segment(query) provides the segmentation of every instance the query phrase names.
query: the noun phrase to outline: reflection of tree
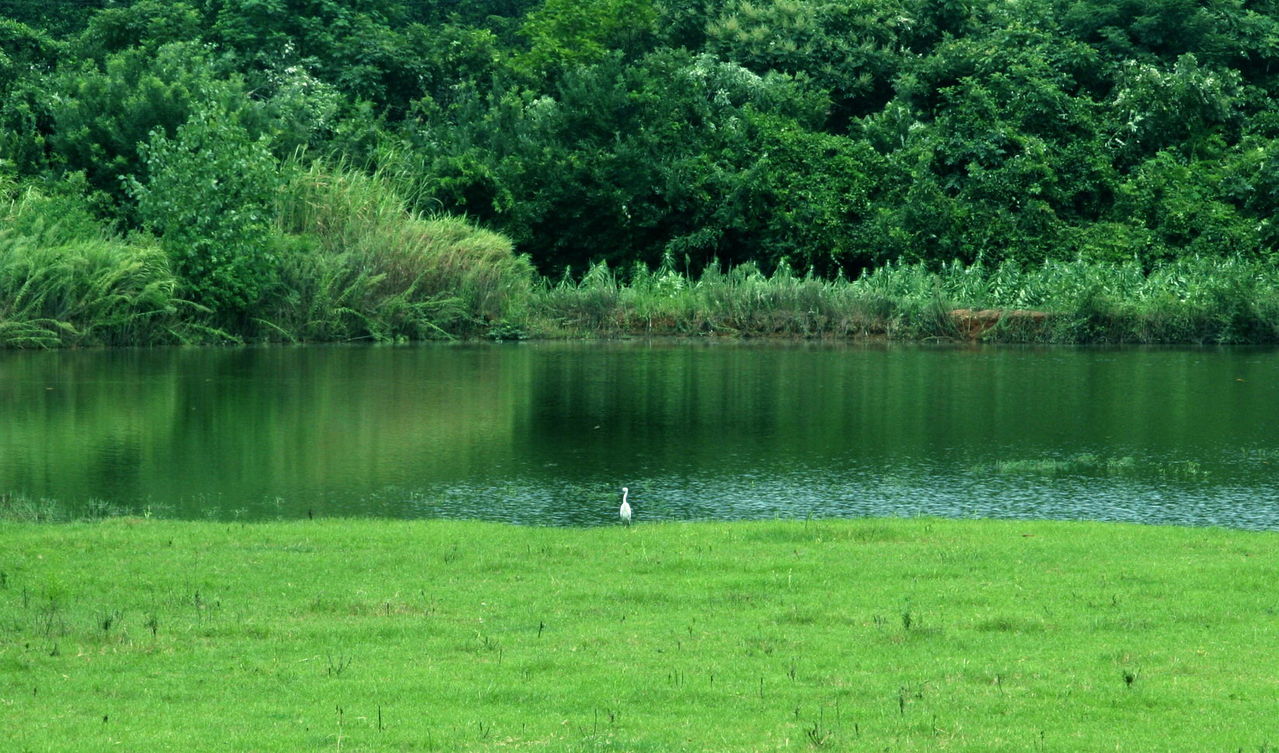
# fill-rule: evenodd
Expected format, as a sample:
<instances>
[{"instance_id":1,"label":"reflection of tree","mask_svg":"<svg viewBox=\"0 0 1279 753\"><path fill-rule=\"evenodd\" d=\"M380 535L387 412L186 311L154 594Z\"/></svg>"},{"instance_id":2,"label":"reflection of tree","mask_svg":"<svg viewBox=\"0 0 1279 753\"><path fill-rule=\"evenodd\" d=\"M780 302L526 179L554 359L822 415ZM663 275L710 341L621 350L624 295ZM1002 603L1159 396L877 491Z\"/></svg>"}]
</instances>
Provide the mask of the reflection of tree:
<instances>
[{"instance_id":1,"label":"reflection of tree","mask_svg":"<svg viewBox=\"0 0 1279 753\"><path fill-rule=\"evenodd\" d=\"M15 354L0 362L8 394L0 393L0 410L5 428L0 435L0 487L72 502L98 496L123 505L164 504L184 516L202 516L201 505L254 512L279 495L290 511L320 506L325 498L359 501L366 490L427 479L458 478L490 464L494 454L509 444L514 408L527 393L520 360L490 350L321 348L38 354Z\"/></svg>"},{"instance_id":2,"label":"reflection of tree","mask_svg":"<svg viewBox=\"0 0 1279 753\"><path fill-rule=\"evenodd\" d=\"M1187 352L1125 352L1117 360L1087 353L986 352L978 350L898 348L708 347L661 348L590 348L538 358L531 381L534 392L528 426L515 434L526 440L532 468L552 461L616 479L688 474L705 476L780 473L799 467L822 469L863 468L876 473L902 460L944 465L1039 449L1066 452L1118 441L1123 447L1185 453L1189 448L1230 446L1242 441L1264 441L1264 422L1240 431L1227 416L1254 415L1279 421L1273 405L1214 407L1192 396L1213 393L1212 384L1232 383L1232 359L1204 361Z\"/></svg>"},{"instance_id":3,"label":"reflection of tree","mask_svg":"<svg viewBox=\"0 0 1279 753\"><path fill-rule=\"evenodd\" d=\"M517 500L530 520L539 510L572 522L612 522L624 483L639 504L694 504L719 487L767 491L796 472L815 471L822 477L887 480L911 467L936 478L998 461L1071 458L1087 452L1106 457L1157 456L1212 465L1225 449L1273 446L1279 408L1264 389L1274 365L1254 352L1143 351L936 349L906 347L554 345L508 347L324 348L0 353L0 493L20 492L80 506L92 497L128 506L166 506L185 518L244 510L251 516L323 514L500 514L503 500ZM689 489L690 500L662 499L655 487Z\"/></svg>"}]
</instances>

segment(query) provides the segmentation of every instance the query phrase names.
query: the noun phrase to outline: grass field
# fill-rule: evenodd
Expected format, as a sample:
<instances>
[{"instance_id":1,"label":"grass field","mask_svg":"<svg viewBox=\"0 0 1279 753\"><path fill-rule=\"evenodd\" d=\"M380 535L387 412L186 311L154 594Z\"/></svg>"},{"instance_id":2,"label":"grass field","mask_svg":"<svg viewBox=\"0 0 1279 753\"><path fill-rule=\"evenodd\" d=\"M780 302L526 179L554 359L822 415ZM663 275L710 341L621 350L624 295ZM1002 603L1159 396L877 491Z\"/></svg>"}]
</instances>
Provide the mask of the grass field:
<instances>
[{"instance_id":1,"label":"grass field","mask_svg":"<svg viewBox=\"0 0 1279 753\"><path fill-rule=\"evenodd\" d=\"M0 523L0 751L439 751L517 749L560 751L1269 751L1279 744L1279 535L1265 533L1081 523L913 520L662 524L586 529L531 528L467 522L319 521L241 524L118 519L70 524Z\"/></svg>"}]
</instances>

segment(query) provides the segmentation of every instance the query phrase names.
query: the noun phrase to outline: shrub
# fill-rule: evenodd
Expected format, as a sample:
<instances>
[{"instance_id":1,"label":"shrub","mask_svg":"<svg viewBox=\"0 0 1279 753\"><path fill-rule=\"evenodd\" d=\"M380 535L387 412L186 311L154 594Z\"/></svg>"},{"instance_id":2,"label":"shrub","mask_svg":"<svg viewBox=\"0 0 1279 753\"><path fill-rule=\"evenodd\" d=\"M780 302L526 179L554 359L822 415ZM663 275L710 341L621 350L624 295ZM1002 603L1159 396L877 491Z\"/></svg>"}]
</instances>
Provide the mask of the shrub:
<instances>
[{"instance_id":1,"label":"shrub","mask_svg":"<svg viewBox=\"0 0 1279 753\"><path fill-rule=\"evenodd\" d=\"M255 140L221 108L205 106L197 109L172 139L155 130L142 150L149 171L145 184L131 179L130 190L138 204L139 215L145 226L157 233L182 283L185 294L224 322L240 322L276 281L270 208L278 183L278 168L263 139Z\"/></svg>"}]
</instances>

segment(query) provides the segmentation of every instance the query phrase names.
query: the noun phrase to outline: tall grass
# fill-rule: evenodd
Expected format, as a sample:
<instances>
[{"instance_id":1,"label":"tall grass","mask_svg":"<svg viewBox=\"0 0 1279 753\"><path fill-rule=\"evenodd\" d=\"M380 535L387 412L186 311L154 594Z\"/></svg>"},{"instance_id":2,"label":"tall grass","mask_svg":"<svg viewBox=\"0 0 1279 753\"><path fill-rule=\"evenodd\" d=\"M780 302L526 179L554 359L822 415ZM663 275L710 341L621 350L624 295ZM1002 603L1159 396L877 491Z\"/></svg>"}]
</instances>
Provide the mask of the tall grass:
<instances>
[{"instance_id":1,"label":"tall grass","mask_svg":"<svg viewBox=\"0 0 1279 753\"><path fill-rule=\"evenodd\" d=\"M179 339L181 328L174 317L182 303L175 298L176 283L163 252L146 238L121 239L113 236L93 222L82 209L56 197L47 197L30 188L0 204L0 347L40 347L135 344Z\"/></svg>"},{"instance_id":2,"label":"tall grass","mask_svg":"<svg viewBox=\"0 0 1279 753\"><path fill-rule=\"evenodd\" d=\"M55 523L95 521L132 514L129 510L102 500L90 499L79 505L73 506L59 501L46 498L35 498L22 494L0 493L0 522L35 523ZM146 517L150 517L150 509L141 513Z\"/></svg>"},{"instance_id":3,"label":"tall grass","mask_svg":"<svg viewBox=\"0 0 1279 753\"><path fill-rule=\"evenodd\" d=\"M580 279L538 280L528 259L515 254L509 239L454 217L428 217L411 211L395 176L300 160L285 166L274 212L278 286L242 331L226 332L210 328L211 313L176 297L178 287L165 253L148 235L119 236L95 220L74 185L44 193L0 181L0 347L45 347L271 339L298 341L395 341L448 337L682 335L869 337L909 340L980 338L998 342L1117 343L1266 343L1279 341L1279 271L1264 259L1187 257L1146 271L1138 265L1052 260L1039 265L890 264L853 280L815 278L783 267L768 275L751 264L725 270L713 265L697 275L680 272L669 257L658 268L593 266Z\"/></svg>"},{"instance_id":4,"label":"tall grass","mask_svg":"<svg viewBox=\"0 0 1279 753\"><path fill-rule=\"evenodd\" d=\"M619 334L849 336L883 333L885 324L896 314L893 301L860 295L846 282L796 276L786 268L768 276L749 263L726 271L711 266L696 279L675 270L669 260L654 271L639 265L624 277L603 264L593 266L579 282L566 277L557 283L544 282L534 291L530 305L535 332L551 334Z\"/></svg>"},{"instance_id":5,"label":"tall grass","mask_svg":"<svg viewBox=\"0 0 1279 753\"><path fill-rule=\"evenodd\" d=\"M531 263L513 253L512 244L504 236L477 228L455 217L425 217L410 211L389 180L378 174L368 175L341 165L334 167L313 163L292 172L277 200L277 228L286 241L280 269L284 293L266 317L275 329L299 340L392 340L478 334L495 325L522 315L532 278Z\"/></svg>"},{"instance_id":6,"label":"tall grass","mask_svg":"<svg viewBox=\"0 0 1279 753\"><path fill-rule=\"evenodd\" d=\"M1263 260L1232 258L1186 258L1146 272L1136 264L1106 265L1083 261L1050 261L1035 267L947 264L935 269L921 264L884 266L852 281L799 276L784 267L770 276L749 265L725 271L712 266L696 278L676 271L669 260L655 271L640 266L624 276L602 264L591 268L582 279L543 284L533 295L534 329L546 334L567 335L677 334L782 335L810 337L882 336L895 339L954 339L970 336L1002 342L1233 343L1279 341L1279 272ZM966 326L970 317L980 318L982 326Z\"/></svg>"}]
</instances>

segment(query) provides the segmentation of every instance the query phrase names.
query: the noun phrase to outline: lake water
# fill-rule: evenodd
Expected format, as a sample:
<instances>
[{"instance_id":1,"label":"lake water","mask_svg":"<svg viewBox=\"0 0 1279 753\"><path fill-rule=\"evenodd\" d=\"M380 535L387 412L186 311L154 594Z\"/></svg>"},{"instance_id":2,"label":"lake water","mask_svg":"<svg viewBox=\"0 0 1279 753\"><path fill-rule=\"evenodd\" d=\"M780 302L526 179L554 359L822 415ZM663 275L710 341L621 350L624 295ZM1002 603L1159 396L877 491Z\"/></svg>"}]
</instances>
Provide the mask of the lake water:
<instances>
[{"instance_id":1,"label":"lake water","mask_svg":"<svg viewBox=\"0 0 1279 753\"><path fill-rule=\"evenodd\" d=\"M74 507L96 500L173 518L270 519L315 516L460 517L538 524L613 524L622 486L629 485L638 520L908 516L1092 519L1279 529L1279 351L1254 349L1116 349L663 343L453 345L31 352L0 352L0 492L52 499Z\"/></svg>"}]
</instances>

